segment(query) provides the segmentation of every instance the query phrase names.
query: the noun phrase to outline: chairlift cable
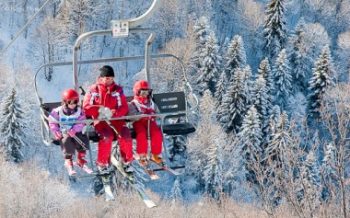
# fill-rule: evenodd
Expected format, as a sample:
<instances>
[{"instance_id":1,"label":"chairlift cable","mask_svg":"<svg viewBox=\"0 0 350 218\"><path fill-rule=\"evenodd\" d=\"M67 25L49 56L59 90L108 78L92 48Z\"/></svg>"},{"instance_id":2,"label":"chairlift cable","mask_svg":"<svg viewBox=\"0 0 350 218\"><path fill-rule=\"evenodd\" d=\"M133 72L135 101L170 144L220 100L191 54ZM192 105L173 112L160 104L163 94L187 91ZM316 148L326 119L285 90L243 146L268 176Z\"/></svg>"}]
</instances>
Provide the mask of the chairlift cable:
<instances>
[{"instance_id":1,"label":"chairlift cable","mask_svg":"<svg viewBox=\"0 0 350 218\"><path fill-rule=\"evenodd\" d=\"M15 36L10 42L1 52L0 56L3 56L4 54L7 50L14 42L27 28L33 21L35 18L44 8L51 0L47 0L39 9L26 23L16 34Z\"/></svg>"}]
</instances>

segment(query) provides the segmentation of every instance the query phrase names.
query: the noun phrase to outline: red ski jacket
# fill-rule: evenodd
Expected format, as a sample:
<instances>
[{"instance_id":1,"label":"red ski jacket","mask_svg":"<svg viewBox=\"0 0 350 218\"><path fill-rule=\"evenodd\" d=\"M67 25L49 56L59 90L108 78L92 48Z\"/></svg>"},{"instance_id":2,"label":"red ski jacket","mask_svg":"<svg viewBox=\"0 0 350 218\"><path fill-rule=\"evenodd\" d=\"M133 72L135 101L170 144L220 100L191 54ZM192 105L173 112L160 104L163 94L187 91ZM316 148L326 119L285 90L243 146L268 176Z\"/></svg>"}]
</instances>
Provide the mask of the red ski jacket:
<instances>
[{"instance_id":1,"label":"red ski jacket","mask_svg":"<svg viewBox=\"0 0 350 218\"><path fill-rule=\"evenodd\" d=\"M113 117L118 117L127 115L128 111L128 106L126 98L123 92L122 87L117 85L118 84L113 83L107 86L103 84L97 82L97 83L93 85L89 88L89 92L85 95L83 103L83 108L87 117L92 117L93 119L97 119L99 114L98 111L99 107L96 107L96 105L107 107L113 111L114 109Z\"/></svg>"}]
</instances>

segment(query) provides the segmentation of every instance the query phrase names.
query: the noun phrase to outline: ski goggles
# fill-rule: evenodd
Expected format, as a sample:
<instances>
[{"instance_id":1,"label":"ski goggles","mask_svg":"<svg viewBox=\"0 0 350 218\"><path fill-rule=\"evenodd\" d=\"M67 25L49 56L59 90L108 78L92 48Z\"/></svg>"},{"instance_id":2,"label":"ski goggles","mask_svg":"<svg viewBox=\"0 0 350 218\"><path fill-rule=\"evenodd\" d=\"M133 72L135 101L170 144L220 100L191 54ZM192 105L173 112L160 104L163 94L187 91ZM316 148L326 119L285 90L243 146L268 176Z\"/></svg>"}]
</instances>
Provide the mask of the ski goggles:
<instances>
[{"instance_id":1,"label":"ski goggles","mask_svg":"<svg viewBox=\"0 0 350 218\"><path fill-rule=\"evenodd\" d=\"M152 89L142 89L139 91L139 95L151 95L152 93Z\"/></svg>"},{"instance_id":2,"label":"ski goggles","mask_svg":"<svg viewBox=\"0 0 350 218\"><path fill-rule=\"evenodd\" d=\"M75 105L78 104L78 100L69 100L68 102L67 100L67 104L71 105Z\"/></svg>"}]
</instances>

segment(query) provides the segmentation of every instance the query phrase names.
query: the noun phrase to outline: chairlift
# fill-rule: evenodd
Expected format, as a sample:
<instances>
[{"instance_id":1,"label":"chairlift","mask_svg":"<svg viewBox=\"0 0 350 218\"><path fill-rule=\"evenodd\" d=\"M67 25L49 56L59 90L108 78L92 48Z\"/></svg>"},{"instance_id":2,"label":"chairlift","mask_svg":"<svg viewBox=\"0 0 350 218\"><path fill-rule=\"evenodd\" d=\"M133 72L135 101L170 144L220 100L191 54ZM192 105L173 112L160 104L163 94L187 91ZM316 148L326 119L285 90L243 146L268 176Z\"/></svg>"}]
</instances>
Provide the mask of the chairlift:
<instances>
[{"instance_id":1,"label":"chairlift","mask_svg":"<svg viewBox=\"0 0 350 218\"><path fill-rule=\"evenodd\" d=\"M175 92L153 93L153 99L161 112L155 115L160 118L160 123L163 134L173 137L180 135L186 135L195 131L194 126L189 122L188 115L195 112L198 105L198 100L193 91L187 77L184 65L180 58L170 53L162 54L151 54L150 49L154 40L155 34L151 28L141 28L140 25L144 23L160 5L162 0L154 0L149 9L142 15L136 18L125 20L115 20L111 21L111 29L92 31L84 33L77 38L73 48L73 60L70 62L58 62L41 65L36 72L34 79L35 90L40 109L41 132L43 143L48 146L55 142L48 126L49 114L53 109L61 104L60 102L44 102L38 91L37 83L38 75L43 72L43 69L73 65L73 82L75 90L79 92L80 85L78 78L78 65L112 62L121 62L137 60L144 60L144 66L147 82L148 80L150 87L152 83L150 71L150 62L154 59L174 59L180 64L182 72L184 84L184 89ZM95 59L91 60L78 60L78 53L81 48L80 46L84 40L90 37L101 35L106 36L112 36L117 39L121 39L134 36L132 34L148 34L148 38L145 42L145 54L136 56L115 57ZM111 119L118 119L131 120L140 117L150 116L148 115L135 115L131 116L127 116ZM90 125L94 120L88 119L85 122ZM168 121L176 119L176 123ZM93 137L88 137L94 141ZM188 103L192 100L192 104ZM132 98L131 95L128 99Z\"/></svg>"}]
</instances>

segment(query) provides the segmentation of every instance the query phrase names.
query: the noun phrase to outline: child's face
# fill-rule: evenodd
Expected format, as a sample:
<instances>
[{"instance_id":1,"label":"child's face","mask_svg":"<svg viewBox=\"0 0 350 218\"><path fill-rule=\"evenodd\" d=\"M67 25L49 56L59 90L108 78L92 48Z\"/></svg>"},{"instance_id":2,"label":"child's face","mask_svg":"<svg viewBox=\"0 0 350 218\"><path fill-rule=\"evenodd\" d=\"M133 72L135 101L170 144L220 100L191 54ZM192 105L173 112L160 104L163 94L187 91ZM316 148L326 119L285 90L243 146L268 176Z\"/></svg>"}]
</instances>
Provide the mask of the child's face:
<instances>
[{"instance_id":1,"label":"child's face","mask_svg":"<svg viewBox=\"0 0 350 218\"><path fill-rule=\"evenodd\" d=\"M139 96L140 95L142 97L148 97L150 93L150 90L145 89L141 89L140 92Z\"/></svg>"},{"instance_id":2,"label":"child's face","mask_svg":"<svg viewBox=\"0 0 350 218\"><path fill-rule=\"evenodd\" d=\"M75 109L77 107L78 101L79 100L71 100L67 101L68 108L73 109Z\"/></svg>"}]
</instances>

